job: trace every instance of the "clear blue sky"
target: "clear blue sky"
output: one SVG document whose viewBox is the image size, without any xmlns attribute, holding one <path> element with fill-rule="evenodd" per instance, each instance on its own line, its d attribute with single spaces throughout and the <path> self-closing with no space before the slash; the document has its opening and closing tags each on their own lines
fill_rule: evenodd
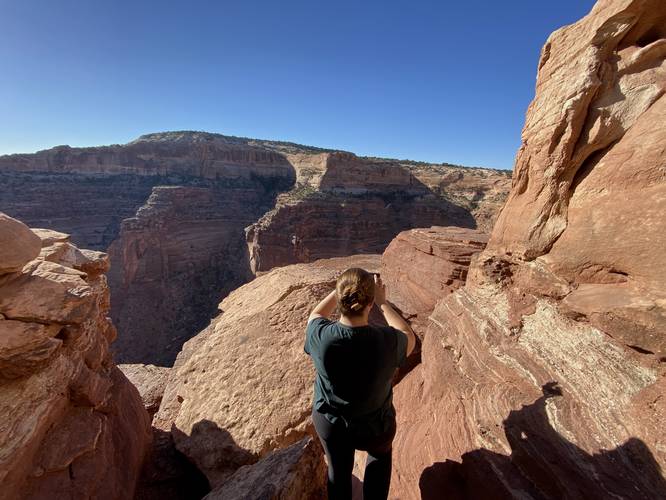
<svg viewBox="0 0 666 500">
<path fill-rule="evenodd" d="M 593 5 L 593 0 L 429 1 L 241 1 L 0 0 L 0 154 L 35 151 L 63 143 L 78 146 L 125 143 L 144 133 L 171 130 L 200 130 L 344 149 L 360 154 L 506 168 L 512 167 L 527 104 L 532 100 L 539 52 L 550 31 L 583 17 Z"/>
</svg>

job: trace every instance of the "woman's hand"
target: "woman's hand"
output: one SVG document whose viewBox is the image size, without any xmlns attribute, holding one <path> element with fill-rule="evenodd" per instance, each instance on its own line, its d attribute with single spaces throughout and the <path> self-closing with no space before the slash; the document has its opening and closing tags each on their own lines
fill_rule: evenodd
<svg viewBox="0 0 666 500">
<path fill-rule="evenodd" d="M 375 295 L 374 299 L 377 306 L 383 305 L 386 301 L 386 290 L 384 285 L 379 274 L 375 272 L 374 276 L 375 286 Z"/>
</svg>

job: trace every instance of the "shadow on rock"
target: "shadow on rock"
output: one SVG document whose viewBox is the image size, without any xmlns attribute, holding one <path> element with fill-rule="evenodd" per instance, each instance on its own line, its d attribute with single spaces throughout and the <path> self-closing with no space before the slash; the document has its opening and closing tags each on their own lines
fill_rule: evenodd
<svg viewBox="0 0 666 500">
<path fill-rule="evenodd" d="M 210 483 L 211 489 L 214 489 L 222 484 L 239 468 L 244 465 L 255 463 L 259 459 L 256 455 L 238 445 L 230 433 L 225 429 L 219 427 L 215 422 L 204 419 L 194 424 L 189 435 L 180 430 L 173 424 L 171 431 L 174 442 L 179 450 L 188 457 L 207 478 Z"/>
<path fill-rule="evenodd" d="M 632 438 L 613 450 L 590 454 L 564 438 L 551 427 L 546 411 L 546 403 L 549 398 L 562 397 L 562 392 L 555 381 L 542 386 L 544 396 L 519 410 L 511 411 L 503 423 L 505 434 L 511 448 L 510 457 L 484 449 L 475 450 L 464 454 L 461 462 L 449 460 L 432 464 L 422 472 L 419 483 L 422 500 L 432 500 L 445 498 L 456 500 L 481 498 L 506 499 L 520 497 L 539 499 L 566 498 L 574 499 L 607 498 L 647 499 L 666 498 L 666 483 L 659 465 L 646 445 L 640 439 Z"/>
<path fill-rule="evenodd" d="M 153 427 L 153 440 L 151 452 L 144 465 L 135 496 L 135 500 L 199 500 L 210 491 L 210 486 L 205 476 L 181 453 L 175 447 L 171 433 Z"/>
</svg>

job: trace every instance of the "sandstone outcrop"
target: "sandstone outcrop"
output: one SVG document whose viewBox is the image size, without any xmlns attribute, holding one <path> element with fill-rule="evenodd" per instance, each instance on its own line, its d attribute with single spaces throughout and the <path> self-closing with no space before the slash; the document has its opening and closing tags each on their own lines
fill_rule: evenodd
<svg viewBox="0 0 666 500">
<path fill-rule="evenodd" d="M 326 490 L 327 474 L 323 451 L 317 439 L 310 437 L 293 444 L 288 447 L 272 453 L 255 464 L 244 466 L 237 470 L 222 487 L 213 491 L 204 498 L 208 500 L 244 500 L 250 498 L 259 498 L 269 500 L 298 500 L 302 499 L 317 500 L 323 500 L 327 497 Z"/>
<path fill-rule="evenodd" d="M 18 271 L 28 262 L 37 257 L 41 249 L 41 239 L 22 223 L 0 212 L 0 224 L 3 230 L 0 234 L 0 274 L 4 274 L 9 272 Z"/>
<path fill-rule="evenodd" d="M 0 255 L 18 256 L 11 247 L 15 242 L 27 242 L 21 255 L 9 267 L 15 268 L 23 261 L 31 260 L 18 270 L 0 274 L 0 462 L 1 498 L 45 499 L 50 498 L 131 498 L 150 439 L 150 423 L 136 390 L 113 363 L 108 347 L 115 337 L 115 329 L 108 318 L 109 294 L 104 274 L 108 264 L 105 253 L 80 251 L 69 243 L 67 235 L 43 230 L 32 233 L 25 225 L 0 213 L 0 235 L 13 234 L 11 241 L 0 241 Z"/>
<path fill-rule="evenodd" d="M 486 249 L 473 259 L 466 285 L 436 304 L 422 347 L 422 362 L 400 382 L 394 395 L 399 421 L 391 496 L 398 498 L 588 498 L 663 498 L 666 494 L 664 433 L 666 374 L 664 363 L 666 240 L 665 208 L 666 112 L 666 13 L 660 1 L 600 0 L 587 17 L 552 34 L 541 54 L 536 96 L 529 108 L 509 199 L 498 220 Z"/>
<path fill-rule="evenodd" d="M 276 207 L 254 224 L 246 229 L 251 268 L 255 272 L 263 272 L 282 265 L 361 253 L 381 253 L 392 239 L 401 231 L 415 227 L 426 227 L 434 225 L 451 225 L 473 228 L 479 226 L 488 231 L 505 197 L 509 182 L 505 174 L 485 169 L 466 169 L 458 167 L 415 164 L 377 159 L 362 159 L 348 153 L 324 153 L 306 163 L 302 156 L 291 156 L 290 160 L 297 170 L 297 182 L 294 189 L 278 197 Z"/>
<path fill-rule="evenodd" d="M 170 373 L 169 380 L 160 409 L 154 420 L 155 427 L 172 433 L 176 447 L 205 473 L 213 490 L 224 484 L 239 467 L 256 462 L 273 451 L 299 441 L 311 431 L 310 414 L 314 371 L 309 359 L 303 350 L 305 322 L 312 307 L 331 290 L 339 273 L 348 267 L 359 266 L 375 272 L 379 269 L 380 260 L 378 255 L 333 259 L 275 269 L 232 292 L 220 305 L 221 314 L 201 333 L 186 343 Z"/>
<path fill-rule="evenodd" d="M 387 288 L 387 299 L 400 310 L 404 317 L 408 318 L 417 335 L 422 338 L 428 323 L 428 317 L 438 301 L 464 285 L 472 256 L 484 249 L 488 239 L 487 235 L 477 230 L 455 227 L 434 227 L 428 228 L 418 228 L 400 233 L 389 245 L 382 256 L 381 277 Z"/>
</svg>

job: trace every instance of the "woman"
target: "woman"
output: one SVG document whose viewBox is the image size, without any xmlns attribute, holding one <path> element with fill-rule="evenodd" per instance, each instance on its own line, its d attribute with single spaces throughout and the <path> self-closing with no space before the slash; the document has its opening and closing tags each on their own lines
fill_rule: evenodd
<svg viewBox="0 0 666 500">
<path fill-rule="evenodd" d="M 414 334 L 410 327 L 385 300 L 385 288 L 379 277 L 359 268 L 347 269 L 338 279 L 335 289 L 315 307 L 309 317 L 306 332 L 305 352 L 311 356 L 317 372 L 314 388 L 313 421 L 327 457 L 328 465 L 328 491 L 330 500 L 351 499 L 351 481 L 355 449 L 368 451 L 363 486 L 364 500 L 387 499 L 390 483 L 392 443 L 396 431 L 395 410 L 392 403 L 392 379 L 396 370 L 413 350 L 416 342 Z M 368 325 L 368 316 L 374 304 L 378 305 L 389 327 L 377 327 Z M 339 321 L 330 320 L 337 304 L 341 314 Z"/>
</svg>

